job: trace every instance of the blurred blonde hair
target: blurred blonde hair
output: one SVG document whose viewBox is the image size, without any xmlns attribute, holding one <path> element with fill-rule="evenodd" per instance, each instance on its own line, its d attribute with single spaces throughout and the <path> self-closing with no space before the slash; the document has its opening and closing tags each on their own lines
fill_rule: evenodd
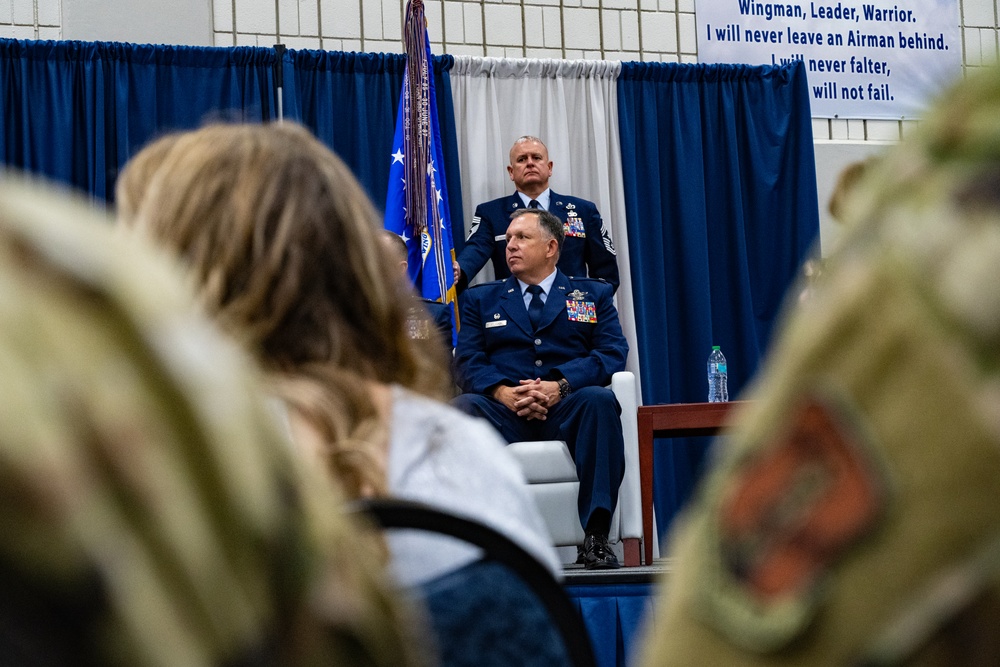
<svg viewBox="0 0 1000 667">
<path fill-rule="evenodd" d="M 277 392 L 318 429 L 326 445 L 326 463 L 351 496 L 363 490 L 385 493 L 387 476 L 382 463 L 388 438 L 386 425 L 379 419 L 367 381 L 400 385 L 439 399 L 447 395 L 447 364 L 438 341 L 414 341 L 406 335 L 405 325 L 409 294 L 402 292 L 379 234 L 382 225 L 363 190 L 343 162 L 301 126 L 287 123 L 279 125 L 217 125 L 160 139 L 139 153 L 123 172 L 117 188 L 120 217 L 125 224 L 140 229 L 181 256 L 191 268 L 204 306 L 257 354 L 270 373 Z"/>
<path fill-rule="evenodd" d="M 336 510 L 343 500 L 315 469 L 294 456 L 267 413 L 256 367 L 248 356 L 199 314 L 177 267 L 147 245 L 119 235 L 85 203 L 68 201 L 59 193 L 16 185 L 11 177 L 0 184 L 0 400 L 0 588 L 0 662 L 38 664 L 162 665 L 341 664 L 381 666 L 424 664 L 409 607 L 390 590 L 378 562 L 376 546 L 359 537 L 359 526 Z"/>
</svg>

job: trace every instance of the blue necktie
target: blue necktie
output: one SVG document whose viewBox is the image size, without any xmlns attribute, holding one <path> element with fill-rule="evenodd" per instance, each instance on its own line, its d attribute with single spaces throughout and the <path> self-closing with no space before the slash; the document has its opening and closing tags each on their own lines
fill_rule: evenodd
<svg viewBox="0 0 1000 667">
<path fill-rule="evenodd" d="M 529 319 L 532 325 L 533 329 L 537 329 L 541 316 L 544 304 L 541 297 L 543 290 L 539 285 L 528 285 L 527 290 L 532 296 L 528 308 Z"/>
<path fill-rule="evenodd" d="M 534 199 L 533 199 L 528 203 L 528 208 L 533 209 L 539 209 L 540 205 L 538 201 Z"/>
</svg>

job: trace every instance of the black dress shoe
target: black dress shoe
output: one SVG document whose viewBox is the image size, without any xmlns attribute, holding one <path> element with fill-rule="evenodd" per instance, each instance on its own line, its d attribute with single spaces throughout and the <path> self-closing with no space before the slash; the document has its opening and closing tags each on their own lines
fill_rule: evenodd
<svg viewBox="0 0 1000 667">
<path fill-rule="evenodd" d="M 606 536 L 600 535 L 586 535 L 583 547 L 583 562 L 586 570 L 603 569 L 615 569 L 620 567 L 620 563 L 611 549 Z"/>
</svg>

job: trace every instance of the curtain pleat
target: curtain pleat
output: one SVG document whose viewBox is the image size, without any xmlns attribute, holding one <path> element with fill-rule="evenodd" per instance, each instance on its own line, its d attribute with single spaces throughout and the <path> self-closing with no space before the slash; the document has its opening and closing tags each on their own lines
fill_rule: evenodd
<svg viewBox="0 0 1000 667">
<path fill-rule="evenodd" d="M 623 170 L 639 352 L 643 362 L 642 393 L 645 404 L 700 402 L 707 400 L 706 361 L 712 345 L 720 345 L 728 361 L 730 398 L 737 398 L 763 358 L 786 292 L 818 236 L 819 220 L 811 123 L 804 63 L 776 67 L 625 63 L 618 85 L 622 145 L 632 148 L 623 152 Z M 689 497 L 704 464 L 705 439 L 676 439 L 655 448 L 654 492 L 659 535 L 665 535 L 672 517 Z"/>
<path fill-rule="evenodd" d="M 226 48 L 140 45 L 100 42 L 0 40 L 0 106 L 5 114 L 0 150 L 5 164 L 73 186 L 100 200 L 112 201 L 114 184 L 124 162 L 148 141 L 166 132 L 197 127 L 213 120 L 259 121 L 272 119 L 272 78 L 273 50 L 253 47 Z"/>
<path fill-rule="evenodd" d="M 636 653 L 640 646 L 643 628 L 653 621 L 656 585 L 649 583 L 613 585 L 584 585 L 572 584 L 566 586 L 567 594 L 579 612 L 588 631 L 598 667 L 622 667 L 636 663 Z"/>
</svg>

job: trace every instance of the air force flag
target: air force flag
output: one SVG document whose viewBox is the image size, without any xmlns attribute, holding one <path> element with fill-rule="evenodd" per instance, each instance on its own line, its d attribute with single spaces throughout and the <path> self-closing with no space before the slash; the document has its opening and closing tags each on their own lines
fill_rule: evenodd
<svg viewBox="0 0 1000 667">
<path fill-rule="evenodd" d="M 407 242 L 409 275 L 418 293 L 425 298 L 454 305 L 456 296 L 452 265 L 454 259 L 446 184 L 443 172 L 443 162 L 431 65 L 431 54 L 424 16 L 422 0 L 411 0 L 407 6 L 404 39 L 407 61 L 395 130 L 385 211 L 385 228 L 401 236 Z M 457 319 L 453 309 L 453 345 L 457 334 Z"/>
</svg>

